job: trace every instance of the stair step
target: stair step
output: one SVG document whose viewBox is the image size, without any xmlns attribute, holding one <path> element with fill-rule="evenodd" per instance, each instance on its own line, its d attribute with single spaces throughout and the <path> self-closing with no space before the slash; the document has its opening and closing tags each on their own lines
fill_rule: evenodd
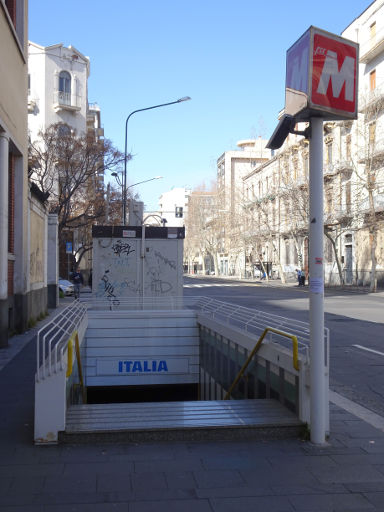
<svg viewBox="0 0 384 512">
<path fill-rule="evenodd" d="M 65 442 L 123 441 L 189 440 L 249 438 L 280 438 L 298 436 L 303 426 L 296 416 L 276 400 L 258 399 L 253 400 L 167 402 L 143 403 L 103 404 L 73 405 L 68 408 L 67 415 L 66 430 L 60 434 L 60 441 Z"/>
</svg>

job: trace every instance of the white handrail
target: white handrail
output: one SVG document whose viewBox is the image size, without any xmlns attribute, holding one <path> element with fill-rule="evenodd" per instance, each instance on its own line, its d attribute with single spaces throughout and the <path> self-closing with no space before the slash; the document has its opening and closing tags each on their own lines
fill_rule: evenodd
<svg viewBox="0 0 384 512">
<path fill-rule="evenodd" d="M 39 381 L 57 372 L 59 368 L 63 370 L 63 363 L 64 355 L 70 335 L 79 327 L 84 320 L 87 314 L 87 305 L 76 300 L 61 312 L 53 318 L 53 320 L 40 329 L 37 334 L 36 353 L 37 363 L 36 380 Z"/>
</svg>

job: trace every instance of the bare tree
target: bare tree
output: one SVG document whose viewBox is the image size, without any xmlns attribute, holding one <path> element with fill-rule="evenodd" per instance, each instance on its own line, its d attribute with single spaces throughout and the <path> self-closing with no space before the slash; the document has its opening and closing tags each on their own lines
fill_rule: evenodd
<svg viewBox="0 0 384 512">
<path fill-rule="evenodd" d="M 203 274 L 206 272 L 206 258 L 208 257 L 213 260 L 216 274 L 218 273 L 217 254 L 217 234 L 216 230 L 217 226 L 216 205 L 216 193 L 215 189 L 208 190 L 204 184 L 195 189 L 191 194 L 188 203 L 188 211 L 185 222 L 186 228 L 185 251 L 189 261 L 188 266 L 193 266 L 196 256 L 201 257 Z"/>
<path fill-rule="evenodd" d="M 383 209 L 384 205 L 384 196 L 382 192 L 384 184 L 384 140 L 383 136 L 384 122 L 384 97 L 381 91 L 374 89 L 363 96 L 360 102 L 360 110 L 364 113 L 360 117 L 357 124 L 357 140 L 358 144 L 356 168 L 357 183 L 356 192 L 361 198 L 359 205 L 360 229 L 368 231 L 369 253 L 371 265 L 370 282 L 370 291 L 377 292 L 377 281 L 376 274 L 377 262 L 378 234 L 384 223 Z"/>
<path fill-rule="evenodd" d="M 59 222 L 59 239 L 62 240 L 64 231 L 83 228 L 105 217 L 105 199 L 103 182 L 102 178 L 105 171 L 116 167 L 123 159 L 122 154 L 115 148 L 109 140 L 97 140 L 91 135 L 82 135 L 78 136 L 70 126 L 64 123 L 57 123 L 40 132 L 38 140 L 29 142 L 29 155 L 30 179 L 37 184 L 42 191 L 49 193 L 49 199 L 50 211 L 58 214 Z"/>
</svg>

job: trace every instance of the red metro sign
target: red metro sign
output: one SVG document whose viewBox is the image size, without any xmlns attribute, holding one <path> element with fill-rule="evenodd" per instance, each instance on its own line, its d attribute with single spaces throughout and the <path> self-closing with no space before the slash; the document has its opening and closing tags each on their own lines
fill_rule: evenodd
<svg viewBox="0 0 384 512">
<path fill-rule="evenodd" d="M 311 27 L 287 52 L 286 93 L 285 113 L 292 115 L 299 120 L 306 120 L 313 116 L 318 116 L 328 119 L 355 119 L 357 115 L 358 69 L 358 44 L 314 27 Z"/>
</svg>

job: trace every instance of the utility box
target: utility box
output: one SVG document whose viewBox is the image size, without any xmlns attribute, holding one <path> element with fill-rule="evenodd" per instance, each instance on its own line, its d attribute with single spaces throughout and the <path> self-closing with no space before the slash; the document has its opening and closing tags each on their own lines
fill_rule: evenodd
<svg viewBox="0 0 384 512">
<path fill-rule="evenodd" d="M 185 227 L 129 226 L 93 226 L 93 268 L 92 293 L 97 298 L 106 298 L 116 302 L 122 297 L 158 297 L 181 296 L 183 287 L 183 240 L 185 236 Z"/>
</svg>

